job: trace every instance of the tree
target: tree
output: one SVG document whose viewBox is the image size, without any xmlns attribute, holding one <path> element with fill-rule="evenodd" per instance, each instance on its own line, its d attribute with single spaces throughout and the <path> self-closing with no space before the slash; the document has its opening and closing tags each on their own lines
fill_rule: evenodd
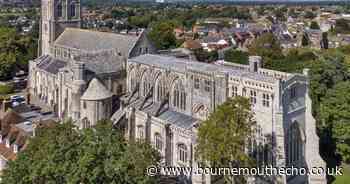
<svg viewBox="0 0 350 184">
<path fill-rule="evenodd" d="M 321 45 L 323 49 L 328 49 L 329 47 L 328 33 L 327 32 L 323 32 L 322 35 Z"/>
<path fill-rule="evenodd" d="M 307 35 L 305 34 L 304 33 L 302 37 L 302 41 L 301 45 L 304 47 L 308 46 L 309 44 L 309 39 Z"/>
<path fill-rule="evenodd" d="M 211 63 L 212 62 L 216 61 L 218 58 L 218 53 L 217 51 L 213 51 L 209 52 L 201 48 L 202 49 L 198 49 L 194 50 L 194 55 L 195 55 L 197 60 L 201 62 Z"/>
<path fill-rule="evenodd" d="M 241 64 L 248 64 L 249 62 L 249 54 L 245 52 L 238 50 L 233 49 L 226 51 L 224 54 L 224 60 L 228 62 L 236 63 Z"/>
<path fill-rule="evenodd" d="M 14 92 L 14 89 L 12 85 L 8 85 L 4 84 L 5 85 L 0 84 L 0 95 L 5 95 L 10 94 Z"/>
<path fill-rule="evenodd" d="M 67 183 L 118 183 L 122 184 L 127 183 L 156 183 L 156 178 L 149 177 L 145 175 L 146 168 L 151 165 L 156 165 L 159 161 L 159 154 L 149 145 L 141 142 L 127 143 L 119 132 L 113 128 L 111 122 L 101 122 L 95 127 L 91 129 L 80 130 L 76 130 L 72 123 L 67 122 L 51 128 L 39 129 L 35 137 L 31 139 L 26 149 L 20 152 L 16 160 L 9 162 L 8 168 L 3 172 L 1 183 L 11 184 L 48 183 L 58 183 L 62 184 Z"/>
<path fill-rule="evenodd" d="M 281 58 L 283 57 L 282 50 L 280 44 L 275 36 L 271 33 L 265 33 L 255 40 L 249 48 L 249 51 L 250 55 L 255 55 L 262 56 L 264 60 L 265 59 L 267 58 L 272 59 L 276 59 Z"/>
<path fill-rule="evenodd" d="M 337 19 L 336 22 L 335 27 L 334 29 L 335 33 L 348 34 L 350 33 L 350 21 L 345 19 Z"/>
<path fill-rule="evenodd" d="M 305 12 L 304 18 L 309 19 L 314 19 L 317 15 L 311 11 L 306 11 L 308 12 Z"/>
<path fill-rule="evenodd" d="M 198 129 L 198 134 L 196 151 L 199 161 L 205 163 L 209 163 L 210 166 L 219 167 L 246 167 L 251 165 L 252 161 L 248 154 L 245 152 L 247 140 L 251 139 L 254 128 L 253 115 L 251 111 L 251 105 L 248 99 L 241 97 L 236 97 L 228 100 L 217 108 L 209 117 L 207 120 L 201 123 Z M 227 177 L 226 180 L 230 180 L 233 178 Z"/>
<path fill-rule="evenodd" d="M 158 22 L 153 25 L 152 26 L 150 33 L 148 35 L 158 49 L 163 49 L 175 48 L 177 44 L 177 42 L 176 37 L 174 33 L 174 28 L 177 26 L 173 23 L 175 22 L 171 22 L 167 21 L 169 22 Z"/>
<path fill-rule="evenodd" d="M 349 81 L 345 82 L 341 82 L 336 84 L 334 88 L 330 89 L 322 100 L 320 110 L 321 119 L 323 123 L 331 132 L 336 142 L 337 153 L 340 154 L 344 162 L 350 163 L 350 126 L 349 122 L 350 112 L 350 96 L 348 95 L 350 92 L 350 82 Z"/>
<path fill-rule="evenodd" d="M 310 24 L 310 29 L 315 29 L 319 30 L 320 28 L 319 24 L 315 21 L 312 21 Z"/>
<path fill-rule="evenodd" d="M 29 69 L 28 68 L 28 61 L 36 56 L 36 42 L 33 37 L 29 36 L 22 36 L 16 33 L 15 29 L 4 27 L 0 27 L 0 80 L 5 80 L 11 78 L 18 68 L 25 70 Z"/>
</svg>

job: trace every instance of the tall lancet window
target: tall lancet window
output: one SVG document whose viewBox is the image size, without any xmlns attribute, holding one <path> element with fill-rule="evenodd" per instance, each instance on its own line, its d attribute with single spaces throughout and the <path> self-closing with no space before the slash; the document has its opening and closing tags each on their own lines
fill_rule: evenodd
<svg viewBox="0 0 350 184">
<path fill-rule="evenodd" d="M 61 3 L 57 5 L 57 15 L 58 17 L 62 17 L 63 13 L 62 12 L 62 4 Z"/>
<path fill-rule="evenodd" d="M 184 87 L 181 82 L 180 80 L 177 80 L 174 85 L 173 92 L 173 106 L 181 110 L 186 110 L 186 93 Z"/>
<path fill-rule="evenodd" d="M 149 91 L 150 89 L 151 91 L 151 81 L 150 81 L 148 76 L 146 75 L 149 75 L 145 72 L 143 75 L 142 80 L 142 96 L 144 96 L 144 97 L 148 95 Z"/>
<path fill-rule="evenodd" d="M 157 101 L 159 101 L 159 102 L 163 100 L 165 98 L 166 94 L 166 88 L 164 80 L 160 79 L 158 79 L 157 84 Z"/>
<path fill-rule="evenodd" d="M 76 15 L 76 6 L 75 2 L 71 4 L 70 7 L 70 17 L 75 17 Z"/>
</svg>

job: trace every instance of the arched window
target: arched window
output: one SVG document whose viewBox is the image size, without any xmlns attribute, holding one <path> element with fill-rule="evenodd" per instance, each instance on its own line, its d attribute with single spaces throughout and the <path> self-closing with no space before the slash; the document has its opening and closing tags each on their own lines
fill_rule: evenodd
<svg viewBox="0 0 350 184">
<path fill-rule="evenodd" d="M 302 138 L 302 133 L 300 129 L 299 124 L 296 122 L 294 122 L 291 126 L 287 133 L 288 142 L 287 149 L 287 164 L 289 165 L 293 165 L 298 166 L 299 162 L 303 156 L 303 148 L 304 144 Z"/>
<path fill-rule="evenodd" d="M 57 5 L 57 15 L 58 17 L 62 17 L 63 13 L 62 12 L 62 4 L 61 3 Z"/>
<path fill-rule="evenodd" d="M 187 148 L 185 144 L 178 144 L 178 160 L 184 163 L 188 162 L 187 161 Z"/>
<path fill-rule="evenodd" d="M 154 140 L 155 138 L 155 146 L 157 150 L 161 151 L 163 147 L 163 142 L 162 137 L 159 133 L 155 133 Z"/>
<path fill-rule="evenodd" d="M 174 83 L 173 92 L 173 106 L 181 110 L 186 110 L 186 93 L 184 88 L 180 80 L 178 80 Z"/>
<path fill-rule="evenodd" d="M 139 125 L 138 127 L 137 125 L 137 132 L 138 136 L 137 134 L 138 138 L 139 139 L 141 140 L 144 139 L 144 126 L 143 125 Z"/>
<path fill-rule="evenodd" d="M 83 128 L 82 126 L 83 129 L 88 128 L 92 127 L 91 126 L 91 125 L 88 119 L 86 117 L 84 118 L 83 118 L 82 122 Z"/>
<path fill-rule="evenodd" d="M 148 76 L 146 72 L 145 72 L 142 77 L 142 96 L 146 96 L 148 93 L 150 89 L 151 91 L 151 81 L 150 81 Z"/>
<path fill-rule="evenodd" d="M 166 97 L 166 87 L 165 83 L 162 79 L 158 79 L 156 83 L 157 87 L 156 90 L 157 88 L 157 98 L 156 100 L 160 102 L 161 101 Z"/>
<path fill-rule="evenodd" d="M 70 6 L 70 17 L 75 17 L 76 15 L 76 4 L 74 3 L 73 2 Z"/>
<path fill-rule="evenodd" d="M 129 79 L 129 85 L 128 83 L 129 88 L 129 92 L 131 92 L 136 88 L 137 84 L 136 73 L 136 69 L 134 69 L 130 72 Z"/>
</svg>

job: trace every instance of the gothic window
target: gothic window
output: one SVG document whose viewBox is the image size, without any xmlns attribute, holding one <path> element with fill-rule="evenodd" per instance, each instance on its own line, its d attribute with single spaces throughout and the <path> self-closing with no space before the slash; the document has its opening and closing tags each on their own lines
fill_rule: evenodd
<svg viewBox="0 0 350 184">
<path fill-rule="evenodd" d="M 291 99 L 292 99 L 296 98 L 297 94 L 297 92 L 296 87 L 292 87 L 290 93 Z"/>
<path fill-rule="evenodd" d="M 139 54 L 142 54 L 143 50 L 143 48 L 141 46 L 139 49 Z"/>
<path fill-rule="evenodd" d="M 238 87 L 236 86 L 232 86 L 232 97 L 238 96 Z"/>
<path fill-rule="evenodd" d="M 148 73 L 144 73 L 142 79 L 142 90 L 143 96 L 146 96 L 148 93 L 150 89 L 151 91 L 151 81 L 148 79 L 147 74 Z"/>
<path fill-rule="evenodd" d="M 162 136 L 158 133 L 155 133 L 154 140 L 155 138 L 155 146 L 157 150 L 161 151 L 163 146 Z"/>
<path fill-rule="evenodd" d="M 197 78 L 195 78 L 194 81 L 194 87 L 195 89 L 199 89 L 200 87 L 200 80 Z"/>
<path fill-rule="evenodd" d="M 184 163 L 188 162 L 187 161 L 187 149 L 186 145 L 182 144 L 178 144 L 178 160 Z"/>
<path fill-rule="evenodd" d="M 129 83 L 128 85 L 130 86 L 130 92 L 134 90 L 137 84 L 136 76 L 136 72 L 135 69 L 130 72 Z"/>
<path fill-rule="evenodd" d="M 269 107 L 270 105 L 270 98 L 269 94 L 265 94 L 264 92 L 263 97 L 263 102 L 262 100 L 263 104 L 264 107 Z"/>
<path fill-rule="evenodd" d="M 75 17 L 76 15 L 76 4 L 74 3 L 73 2 L 70 6 L 70 17 Z"/>
<path fill-rule="evenodd" d="M 205 90 L 206 92 L 210 92 L 211 82 L 209 80 L 205 80 Z"/>
<path fill-rule="evenodd" d="M 83 129 L 90 128 L 91 126 L 91 125 L 88 119 L 85 117 L 82 121 L 83 125 Z"/>
<path fill-rule="evenodd" d="M 87 107 L 86 101 L 83 101 L 83 109 L 86 109 Z"/>
<path fill-rule="evenodd" d="M 158 79 L 157 86 L 157 101 L 159 101 L 159 102 L 163 100 L 165 98 L 166 94 L 166 87 L 164 81 L 162 79 Z"/>
<path fill-rule="evenodd" d="M 287 164 L 289 165 L 293 165 L 298 166 L 298 163 L 303 155 L 303 143 L 301 137 L 301 133 L 299 129 L 299 124 L 296 122 L 294 122 L 291 126 L 287 133 L 288 143 L 287 150 L 286 148 L 287 154 Z"/>
<path fill-rule="evenodd" d="M 57 15 L 58 17 L 62 17 L 63 13 L 62 12 L 62 4 L 61 3 L 57 5 Z"/>
<path fill-rule="evenodd" d="M 144 126 L 140 125 L 137 127 L 137 131 L 138 137 L 140 140 L 144 139 Z"/>
<path fill-rule="evenodd" d="M 186 95 L 185 90 L 181 82 L 179 80 L 175 82 L 173 90 L 173 106 L 181 110 L 186 110 Z"/>
<path fill-rule="evenodd" d="M 257 94 L 257 92 L 253 90 L 251 90 L 250 93 L 250 100 L 252 105 L 256 104 L 257 100 L 256 98 Z"/>
</svg>

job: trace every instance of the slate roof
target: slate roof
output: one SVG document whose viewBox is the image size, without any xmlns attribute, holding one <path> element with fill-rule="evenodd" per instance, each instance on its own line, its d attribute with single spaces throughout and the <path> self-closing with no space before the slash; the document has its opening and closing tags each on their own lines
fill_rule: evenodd
<svg viewBox="0 0 350 184">
<path fill-rule="evenodd" d="M 104 50 L 117 49 L 121 52 L 123 56 L 129 56 L 129 53 L 135 45 L 139 38 L 140 37 L 134 36 L 117 34 L 113 33 L 101 32 L 81 29 L 73 28 L 66 28 L 64 32 L 59 36 L 55 42 L 55 45 L 76 49 L 87 52 L 94 52 Z"/>
<path fill-rule="evenodd" d="M 211 72 L 228 74 L 235 76 L 247 78 L 272 83 L 279 79 L 253 72 L 245 71 L 247 70 L 242 70 L 228 66 L 217 65 L 200 62 L 186 60 L 173 57 L 157 55 L 145 54 L 147 55 L 143 55 L 133 58 L 129 59 L 129 62 L 133 62 L 142 64 L 149 65 L 161 68 L 165 68 L 182 73 L 186 73 L 186 70 L 191 70 L 200 72 L 204 72 L 211 73 Z"/>
<path fill-rule="evenodd" d="M 87 89 L 84 93 L 82 97 L 80 98 L 83 100 L 91 100 L 93 101 L 106 99 L 111 97 L 114 95 L 97 79 L 95 78 L 91 80 Z"/>
<path fill-rule="evenodd" d="M 172 125 L 183 128 L 188 130 L 192 128 L 195 123 L 199 120 L 189 115 L 179 112 L 173 110 L 168 108 L 163 107 L 160 112 L 161 113 L 155 117 L 159 119 L 160 119 Z M 144 99 L 142 98 L 137 98 L 139 99 L 134 99 L 130 105 L 130 106 L 136 108 L 134 109 L 139 109 L 146 113 L 150 114 L 154 116 L 160 105 L 160 103 L 155 102 L 151 99 L 147 100 L 147 101 L 141 109 L 140 108 Z"/>
<path fill-rule="evenodd" d="M 56 74 L 60 71 L 58 70 L 66 66 L 66 62 L 60 60 L 48 55 L 45 55 L 40 57 L 36 60 L 38 61 L 37 67 L 43 70 L 53 74 Z"/>
<path fill-rule="evenodd" d="M 90 53 L 80 55 L 74 58 L 74 60 L 84 63 L 86 68 L 96 74 L 109 73 L 111 73 L 119 71 L 123 69 L 124 58 L 118 54 L 119 53 L 115 50 L 111 50 L 107 51 L 102 51 L 98 53 L 92 54 L 88 54 Z"/>
</svg>

